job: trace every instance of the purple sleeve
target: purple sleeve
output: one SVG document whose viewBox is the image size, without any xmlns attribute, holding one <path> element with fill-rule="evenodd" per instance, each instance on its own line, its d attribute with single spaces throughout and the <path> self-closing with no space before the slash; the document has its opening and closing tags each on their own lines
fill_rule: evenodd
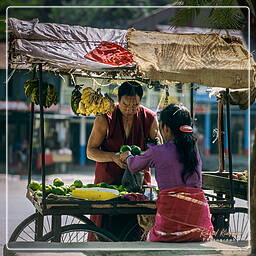
<svg viewBox="0 0 256 256">
<path fill-rule="evenodd" d="M 135 172 L 146 169 L 149 167 L 154 167 L 154 163 L 152 159 L 153 159 L 153 148 L 155 147 L 150 147 L 149 149 L 145 151 L 142 155 L 138 156 L 130 156 L 127 158 L 127 162 L 128 168 L 130 171 Z"/>
</svg>

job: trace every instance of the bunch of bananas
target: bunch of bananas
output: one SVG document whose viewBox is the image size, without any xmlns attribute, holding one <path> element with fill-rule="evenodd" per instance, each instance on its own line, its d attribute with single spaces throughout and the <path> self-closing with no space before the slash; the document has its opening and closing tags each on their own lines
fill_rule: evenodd
<svg viewBox="0 0 256 256">
<path fill-rule="evenodd" d="M 114 110 L 114 101 L 106 94 L 103 96 L 100 91 L 100 88 L 96 91 L 91 88 L 92 87 L 88 87 L 82 90 L 81 101 L 79 102 L 79 106 L 77 110 L 78 115 L 79 114 L 86 115 L 86 116 L 91 114 L 92 112 L 94 115 L 112 113 Z"/>
<path fill-rule="evenodd" d="M 74 113 L 75 114 L 80 114 L 77 111 L 79 107 L 79 103 L 81 100 L 81 95 L 82 95 L 80 91 L 79 90 L 80 87 L 76 87 L 72 92 L 71 99 L 71 106 L 72 110 Z"/>
<path fill-rule="evenodd" d="M 25 94 L 27 97 L 31 97 L 31 101 L 37 105 L 39 105 L 40 100 L 39 95 L 39 80 L 37 79 L 30 79 L 26 81 L 24 85 L 24 90 Z M 58 101 L 57 100 L 57 93 L 55 88 L 54 85 L 46 83 L 43 83 L 43 106 L 47 108 L 54 104 L 56 105 Z"/>
</svg>

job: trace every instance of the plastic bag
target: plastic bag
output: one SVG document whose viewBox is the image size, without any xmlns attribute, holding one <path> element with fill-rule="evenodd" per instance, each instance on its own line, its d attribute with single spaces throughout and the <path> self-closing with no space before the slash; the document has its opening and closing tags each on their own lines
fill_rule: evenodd
<svg viewBox="0 0 256 256">
<path fill-rule="evenodd" d="M 122 185 L 126 188 L 128 192 L 142 192 L 143 181 L 144 179 L 144 172 L 138 171 L 140 172 L 133 173 L 126 167 L 124 174 L 122 178 Z"/>
</svg>

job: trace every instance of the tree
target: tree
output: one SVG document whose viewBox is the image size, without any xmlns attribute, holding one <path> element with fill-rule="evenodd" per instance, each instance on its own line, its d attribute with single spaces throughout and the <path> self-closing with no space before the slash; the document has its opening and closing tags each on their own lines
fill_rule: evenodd
<svg viewBox="0 0 256 256">
<path fill-rule="evenodd" d="M 249 18 L 250 22 L 251 40 L 255 45 L 256 37 L 256 0 L 192 0 L 187 0 L 185 1 L 180 1 L 175 5 L 194 6 L 242 6 L 239 8 L 209 8 L 209 12 L 205 20 L 202 20 L 202 24 L 205 23 L 209 27 L 215 29 L 237 29 L 241 30 L 247 36 L 248 18 L 248 10 L 246 7 L 250 8 L 250 16 Z M 188 24 L 192 21 L 190 20 L 194 20 L 203 12 L 207 9 L 197 8 L 187 8 L 183 9 L 179 9 L 174 17 L 170 19 L 170 23 L 174 26 L 183 26 Z M 245 40 L 247 37 L 245 35 Z"/>
</svg>

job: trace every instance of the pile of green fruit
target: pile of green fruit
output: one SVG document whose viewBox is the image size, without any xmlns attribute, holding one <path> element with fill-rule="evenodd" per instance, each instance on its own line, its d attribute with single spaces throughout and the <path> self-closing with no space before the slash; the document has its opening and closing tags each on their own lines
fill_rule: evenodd
<svg viewBox="0 0 256 256">
<path fill-rule="evenodd" d="M 76 180 L 70 185 L 65 185 L 62 179 L 58 178 L 55 178 L 52 184 L 46 184 L 45 187 L 46 195 L 52 194 L 65 196 L 69 196 L 71 195 L 71 191 L 76 188 L 80 188 L 83 187 L 83 184 L 81 180 Z M 32 189 L 36 195 L 41 196 L 42 196 L 42 184 L 36 181 L 31 181 L 28 187 Z"/>
<path fill-rule="evenodd" d="M 141 148 L 135 145 L 130 146 L 128 145 L 123 145 L 122 147 L 121 145 L 120 151 L 121 153 L 125 152 L 130 151 L 132 155 L 140 155 L 141 153 Z"/>
<path fill-rule="evenodd" d="M 77 188 L 89 188 L 98 187 L 114 189 L 118 190 L 120 192 L 120 196 L 126 193 L 126 189 L 121 185 L 110 185 L 106 182 L 102 182 L 97 184 L 86 184 L 85 186 L 81 180 L 76 180 L 70 185 L 65 185 L 62 179 L 58 178 L 55 178 L 52 183 L 53 184 L 46 184 L 45 187 L 46 194 L 47 196 L 50 194 L 65 196 L 71 196 L 72 189 L 73 190 Z M 31 181 L 28 187 L 33 190 L 35 195 L 40 196 L 42 196 L 42 184 L 36 181 Z"/>
</svg>

